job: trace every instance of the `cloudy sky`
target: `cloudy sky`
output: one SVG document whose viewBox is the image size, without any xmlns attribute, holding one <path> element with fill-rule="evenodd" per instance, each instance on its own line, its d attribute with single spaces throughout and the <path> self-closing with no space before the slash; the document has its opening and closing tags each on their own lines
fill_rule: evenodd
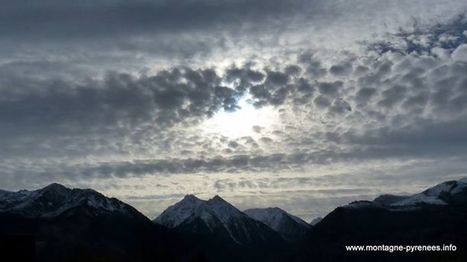
<svg viewBox="0 0 467 262">
<path fill-rule="evenodd" d="M 324 215 L 335 207 L 359 199 L 368 199 L 383 193 L 412 193 L 439 182 L 467 176 L 467 2 L 463 0 L 182 0 L 97 0 L 72 1 L 52 0 L 0 0 L 0 179 L 0 188 L 11 190 L 39 188 L 54 181 L 73 187 L 90 187 L 130 203 L 152 218 L 189 192 L 205 199 L 217 194 L 241 208 L 278 206 L 307 220 Z"/>
</svg>

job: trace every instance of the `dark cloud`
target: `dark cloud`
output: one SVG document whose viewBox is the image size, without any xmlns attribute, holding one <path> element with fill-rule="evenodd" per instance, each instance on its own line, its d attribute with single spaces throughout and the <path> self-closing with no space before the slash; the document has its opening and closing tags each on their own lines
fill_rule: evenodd
<svg viewBox="0 0 467 262">
<path fill-rule="evenodd" d="M 321 94 L 329 96 L 334 97 L 337 95 L 338 95 L 339 91 L 343 86 L 343 82 L 341 81 L 337 81 L 335 82 L 325 82 L 319 83 L 318 88 Z"/>
<path fill-rule="evenodd" d="M 326 108 L 330 106 L 331 104 L 331 103 L 330 99 L 325 96 L 321 95 L 315 98 L 313 102 L 319 108 Z"/>
<path fill-rule="evenodd" d="M 300 1 L 240 1 L 219 0 L 215 1 L 204 0 L 200 1 L 180 1 L 176 2 L 163 0 L 149 1 L 144 0 L 130 1 L 81 1 L 77 3 L 71 3 L 55 0 L 45 0 L 40 2 L 18 1 L 2 1 L 0 32 L 3 36 L 24 37 L 32 37 L 41 39 L 62 38 L 69 40 L 75 38 L 84 39 L 82 38 L 109 36 L 113 38 L 125 37 L 129 34 L 150 33 L 182 32 L 188 30 L 208 29 L 213 30 L 217 28 L 224 29 L 229 25 L 239 29 L 243 25 L 255 26 L 258 22 L 269 23 L 280 22 L 275 19 L 279 16 L 285 18 L 298 9 L 304 3 Z"/>
<path fill-rule="evenodd" d="M 382 94 L 383 99 L 378 102 L 378 106 L 379 105 L 386 108 L 395 106 L 398 102 L 400 102 L 406 97 L 407 89 L 406 87 L 397 85 L 389 88 L 388 89 L 383 91 Z"/>
<path fill-rule="evenodd" d="M 79 83 L 68 82 L 55 79 L 31 82 L 19 79 L 15 82 L 11 83 L 13 88 L 5 91 L 0 98 L 0 117 L 3 131 L 14 128 L 29 130 L 33 132 L 44 130 L 51 132 L 63 132 L 69 129 L 79 128 L 81 133 L 82 129 L 114 127 L 121 124 L 133 126 L 138 123 L 145 122 L 157 123 L 157 128 L 194 117 L 208 117 L 221 108 L 229 110 L 234 110 L 238 93 L 231 89 L 221 85 L 219 76 L 213 70 L 194 70 L 187 68 L 176 68 L 168 71 L 162 71 L 152 76 L 141 76 L 137 77 L 123 73 L 110 73 L 102 80 L 89 80 Z"/>
<path fill-rule="evenodd" d="M 465 146 L 467 143 L 467 123 L 464 121 L 445 121 L 435 122 L 432 120 L 420 119 L 414 123 L 408 128 L 392 129 L 384 128 L 373 130 L 367 133 L 363 136 L 359 136 L 354 134 L 348 134 L 347 137 L 352 143 L 371 145 L 383 145 L 391 149 L 397 149 L 398 154 L 403 151 L 411 152 L 414 150 L 419 150 L 419 153 L 424 153 L 433 155 L 438 154 L 444 155 L 446 153 L 441 151 L 444 146 L 446 150 L 456 150 L 461 149 L 466 153 Z M 430 151 L 424 152 L 422 151 L 431 148 Z"/>
<path fill-rule="evenodd" d="M 367 87 L 363 87 L 359 89 L 356 95 L 356 102 L 360 104 L 367 104 L 372 97 L 376 94 L 377 90 L 378 89 Z"/>
<path fill-rule="evenodd" d="M 380 53 L 391 52 L 395 52 L 403 54 L 433 54 L 433 48 L 438 47 L 452 52 L 454 50 L 461 44 L 467 42 L 467 37 L 464 33 L 467 27 L 467 17 L 464 13 L 452 19 L 449 23 L 445 23 L 429 26 L 429 27 L 420 25 L 415 22 L 414 26 L 412 30 L 405 30 L 401 29 L 400 33 L 395 34 L 393 39 L 370 44 L 369 49 Z"/>
<path fill-rule="evenodd" d="M 332 105 L 329 109 L 331 112 L 339 114 L 347 113 L 353 110 L 350 104 L 344 100 L 342 99 L 335 99 Z"/>
<path fill-rule="evenodd" d="M 321 61 L 315 57 L 313 53 L 308 52 L 301 54 L 299 57 L 299 62 L 300 62 L 307 65 L 306 69 L 306 73 L 310 76 L 311 79 L 314 79 L 319 78 L 326 75 L 327 74 L 327 70 L 323 67 Z"/>
<path fill-rule="evenodd" d="M 352 72 L 352 64 L 350 63 L 345 63 L 343 64 L 333 65 L 329 70 L 330 73 L 335 75 L 342 76 L 348 75 L 348 74 Z"/>
</svg>

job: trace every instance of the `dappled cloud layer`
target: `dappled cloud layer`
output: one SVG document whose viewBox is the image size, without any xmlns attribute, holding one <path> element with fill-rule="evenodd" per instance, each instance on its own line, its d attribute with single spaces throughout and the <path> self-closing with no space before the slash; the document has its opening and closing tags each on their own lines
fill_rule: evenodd
<svg viewBox="0 0 467 262">
<path fill-rule="evenodd" d="M 359 198 L 377 196 L 380 192 L 399 193 L 413 192 L 434 183 L 466 175 L 467 138 L 467 4 L 463 1 L 371 1 L 277 0 L 233 1 L 229 0 L 175 1 L 81 1 L 77 3 L 46 0 L 32 3 L 28 1 L 1 1 L 0 18 L 0 186 L 5 189 L 36 188 L 55 181 L 74 186 L 91 187 L 133 203 L 151 217 L 187 193 L 209 196 L 219 193 L 240 207 L 265 206 L 276 203 L 307 219 L 323 214 L 333 207 Z"/>
</svg>

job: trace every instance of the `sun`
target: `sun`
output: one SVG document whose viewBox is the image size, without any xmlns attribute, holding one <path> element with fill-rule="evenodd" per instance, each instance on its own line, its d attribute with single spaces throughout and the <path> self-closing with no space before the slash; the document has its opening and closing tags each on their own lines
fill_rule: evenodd
<svg viewBox="0 0 467 262">
<path fill-rule="evenodd" d="M 277 121 L 277 112 L 272 107 L 268 106 L 260 108 L 255 108 L 249 95 L 244 95 L 238 102 L 239 109 L 232 111 L 219 110 L 213 117 L 206 120 L 202 127 L 204 131 L 211 134 L 219 134 L 231 138 L 237 138 L 247 136 L 255 136 L 257 132 L 255 132 L 255 127 L 259 127 L 262 129 L 266 129 L 272 126 Z"/>
</svg>

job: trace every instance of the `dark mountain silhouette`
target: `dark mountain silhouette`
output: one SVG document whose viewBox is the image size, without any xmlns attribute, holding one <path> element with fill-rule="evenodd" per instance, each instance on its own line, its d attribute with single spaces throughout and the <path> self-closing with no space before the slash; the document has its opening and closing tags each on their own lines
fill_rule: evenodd
<svg viewBox="0 0 467 262">
<path fill-rule="evenodd" d="M 206 201 L 189 195 L 162 213 L 154 222 L 132 207 L 114 198 L 109 198 L 91 189 L 70 189 L 58 184 L 52 184 L 42 189 L 31 191 L 23 190 L 16 192 L 0 191 L 0 261 L 249 261 L 467 261 L 467 180 L 444 182 L 417 194 L 404 196 L 383 195 L 371 201 L 357 201 L 336 209 L 312 226 L 279 209 L 255 209 L 242 212 L 218 196 Z M 345 249 L 346 245 L 382 245 L 456 245 L 457 252 L 350 252 Z M 291 232 L 294 236 L 303 235 L 293 241 L 284 241 Z"/>
<path fill-rule="evenodd" d="M 467 180 L 449 181 L 428 189 L 421 193 L 409 196 L 395 196 L 387 195 L 381 196 L 372 201 L 358 201 L 334 210 L 308 232 L 307 239 L 303 242 L 302 250 L 306 250 L 305 260 L 312 258 L 316 260 L 345 261 L 465 261 L 467 257 Z M 404 252 L 349 252 L 345 250 L 345 245 L 446 245 L 453 244 L 457 246 L 457 252 L 417 252 L 408 254 Z"/>
<path fill-rule="evenodd" d="M 174 247 L 184 247 L 183 237 L 161 226 L 155 225 L 149 219 L 132 207 L 114 198 L 108 198 L 93 190 L 87 189 L 70 189 L 58 184 L 53 184 L 39 190 L 11 192 L 5 191 L 0 191 L 0 235 L 1 243 L 6 243 L 2 248 L 0 255 L 9 259 L 5 261 L 35 261 L 174 261 L 178 259 L 188 259 L 195 254 L 196 247 L 187 250 L 181 256 Z"/>
</svg>

